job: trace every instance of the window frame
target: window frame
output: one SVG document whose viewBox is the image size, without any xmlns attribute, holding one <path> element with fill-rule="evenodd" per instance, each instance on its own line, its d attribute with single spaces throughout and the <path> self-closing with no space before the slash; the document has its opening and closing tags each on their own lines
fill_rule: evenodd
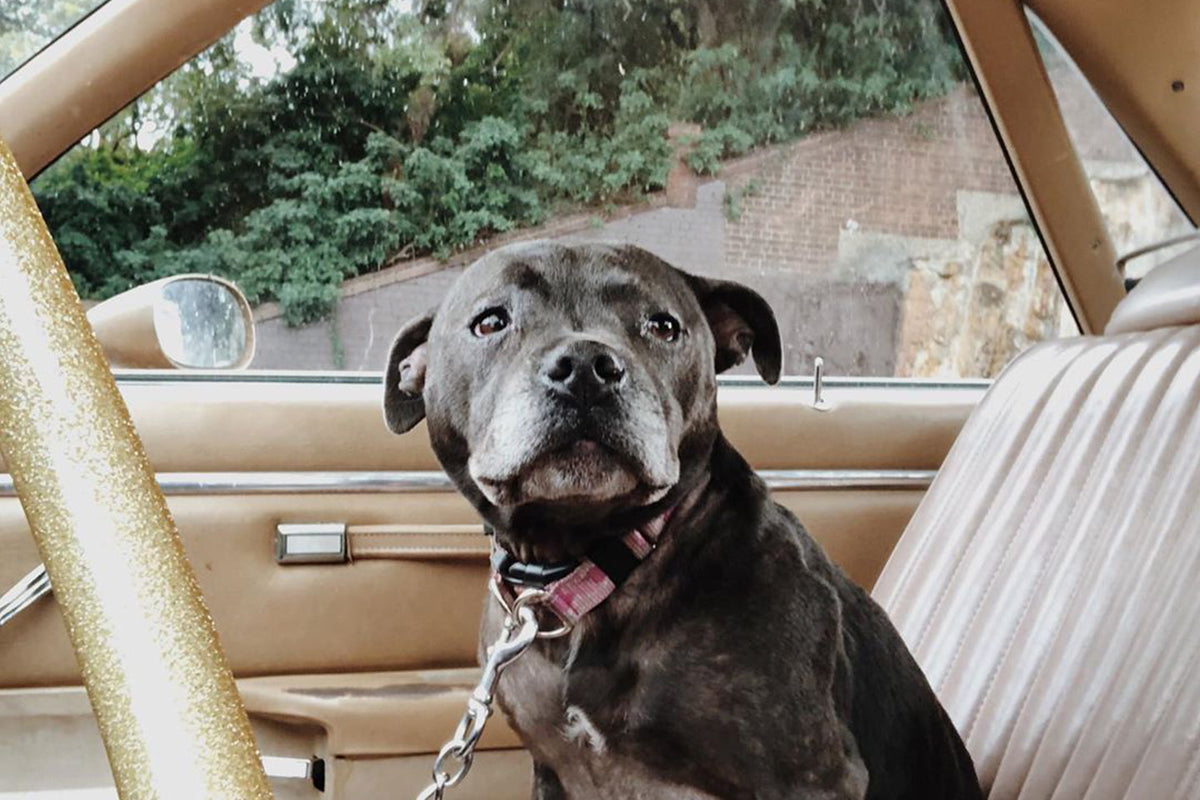
<svg viewBox="0 0 1200 800">
<path fill-rule="evenodd" d="M 1024 5 L 1025 15 L 1033 30 L 1042 37 L 1050 48 L 1056 51 L 1055 55 L 1064 60 L 1069 69 L 1103 109 L 1107 118 L 1137 155 L 1141 163 L 1152 175 L 1158 187 L 1192 228 L 1190 233 L 1174 234 L 1143 243 L 1124 252 L 1116 251 L 1116 267 L 1128 290 L 1141 279 L 1131 279 L 1126 276 L 1126 264 L 1164 249 L 1169 249 L 1200 236 L 1200 228 L 1184 206 L 1178 195 L 1165 180 L 1157 166 L 1151 162 L 1127 128 L 1107 106 L 1091 81 L 1052 30 L 1031 6 Z M 1051 67 L 1039 46 L 1037 51 L 1056 97 L 1060 92 L 1053 79 L 1049 78 Z M 1075 137 L 1073 127 L 1064 113 L 1063 118 L 1074 148 Z M 1089 184 L 1093 177 L 1089 174 Z"/>
<path fill-rule="evenodd" d="M 69 35 L 74 29 L 84 23 L 93 15 L 110 2 L 117 2 L 117 0 L 100 0 L 96 4 L 51 38 L 43 43 L 4 74 L 0 74 L 0 85 L 18 72 L 65 36 Z"/>
<path fill-rule="evenodd" d="M 191 383 L 258 383 L 382 385 L 383 371 L 275 370 L 187 370 L 118 368 L 113 370 L 118 384 Z M 828 389 L 986 389 L 994 383 L 994 378 L 929 378 L 823 376 L 821 385 Z M 725 375 L 716 376 L 718 386 L 724 388 L 762 388 L 767 385 L 756 375 Z M 781 376 L 774 388 L 815 392 L 815 376 L 792 375 Z"/>
<path fill-rule="evenodd" d="M 1082 334 L 1099 334 L 1125 291 L 1115 266 L 1116 255 L 1077 152 L 1071 141 L 1021 3 L 977 3 L 970 0 L 941 0 L 951 18 L 957 39 L 1020 194 L 1067 303 Z"/>
<path fill-rule="evenodd" d="M 162 2 L 158 0 L 108 0 L 0 81 L 0 138 L 6 142 L 27 180 L 31 180 L 89 134 L 260 9 L 273 0 L 188 0 L 184 2 Z"/>
</svg>

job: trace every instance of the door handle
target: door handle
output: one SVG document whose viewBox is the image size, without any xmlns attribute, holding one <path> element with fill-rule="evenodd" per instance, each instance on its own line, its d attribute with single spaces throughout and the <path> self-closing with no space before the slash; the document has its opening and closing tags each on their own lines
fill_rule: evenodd
<svg viewBox="0 0 1200 800">
<path fill-rule="evenodd" d="M 275 549 L 276 561 L 281 564 L 342 563 L 348 560 L 349 556 L 347 545 L 347 529 L 344 523 L 281 523 L 276 526 Z"/>
</svg>

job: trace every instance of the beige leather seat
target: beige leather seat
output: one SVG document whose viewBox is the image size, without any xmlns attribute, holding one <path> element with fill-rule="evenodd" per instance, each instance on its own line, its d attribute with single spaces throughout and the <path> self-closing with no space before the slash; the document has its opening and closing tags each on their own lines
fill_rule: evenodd
<svg viewBox="0 0 1200 800">
<path fill-rule="evenodd" d="M 1061 340 L 1035 346 L 1007 368 L 966 425 L 878 582 L 873 595 L 888 610 L 962 733 L 990 798 L 1176 800 L 1200 798 L 1200 252 L 1199 248 L 1157 268 L 1120 304 L 1103 336 Z"/>
</svg>

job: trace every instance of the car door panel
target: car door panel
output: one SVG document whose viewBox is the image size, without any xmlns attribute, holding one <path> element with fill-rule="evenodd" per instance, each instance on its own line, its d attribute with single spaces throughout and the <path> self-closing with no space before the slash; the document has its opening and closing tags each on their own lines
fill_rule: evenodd
<svg viewBox="0 0 1200 800">
<path fill-rule="evenodd" d="M 477 623 L 485 584 L 487 544 L 475 513 L 438 471 L 423 430 L 399 437 L 388 434 L 380 419 L 377 384 L 238 381 L 138 381 L 122 387 L 161 481 L 237 676 L 430 668 L 473 664 Z M 827 410 L 814 410 L 807 387 L 764 388 L 722 387 L 720 415 L 730 438 L 773 485 L 775 497 L 793 510 L 852 577 L 868 588 L 922 495 L 924 487 L 982 389 L 877 386 L 830 388 Z M 52 601 L 36 604 L 0 630 L 0 687 L 63 685 L 78 681 L 74 660 Z M 273 545 L 277 523 L 333 523 L 348 525 L 351 559 L 343 564 L 277 564 Z M 11 485 L 0 489 L 0 583 L 10 586 L 39 560 Z"/>
<path fill-rule="evenodd" d="M 464 534 L 474 511 L 454 493 L 412 494 L 383 495 L 275 495 L 171 497 L 169 503 L 236 676 L 247 676 L 357 670 L 417 669 L 468 664 L 475 659 L 476 630 L 486 587 L 488 542 L 481 532 Z M 776 492 L 779 499 L 804 520 L 830 553 L 859 582 L 869 586 L 923 494 L 914 490 L 792 490 Z M 0 686 L 53 686 L 78 682 L 75 660 L 56 608 L 49 601 L 35 604 L 0 629 Z M 276 523 L 333 522 L 347 522 L 351 561 L 339 564 L 276 564 L 273 542 Z M 8 586 L 37 563 L 37 553 L 16 500 L 0 500 L 3 564 L 0 577 Z M 402 517 L 411 522 L 400 527 L 387 521 Z M 443 519 L 457 523 L 444 533 Z"/>
<path fill-rule="evenodd" d="M 424 754 L 437 751 L 462 716 L 468 696 L 480 674 L 474 667 L 420 670 L 276 676 L 240 679 L 238 684 L 249 712 L 279 719 L 312 721 L 324 731 L 329 750 L 341 757 L 369 757 Z M 488 724 L 480 746 L 484 749 L 515 749 L 522 744 L 500 715 Z"/>
</svg>

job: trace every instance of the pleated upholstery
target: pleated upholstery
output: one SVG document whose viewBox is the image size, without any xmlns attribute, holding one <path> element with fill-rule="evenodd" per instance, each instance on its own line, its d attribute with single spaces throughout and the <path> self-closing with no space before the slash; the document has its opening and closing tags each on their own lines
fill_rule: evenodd
<svg viewBox="0 0 1200 800">
<path fill-rule="evenodd" d="M 894 620 L 967 743 L 986 789 L 998 800 L 1200 799 L 1200 324 L 1130 334 L 1060 340 L 1036 346 L 1010 365 L 969 420 L 877 583 L 873 594 Z"/>
</svg>

